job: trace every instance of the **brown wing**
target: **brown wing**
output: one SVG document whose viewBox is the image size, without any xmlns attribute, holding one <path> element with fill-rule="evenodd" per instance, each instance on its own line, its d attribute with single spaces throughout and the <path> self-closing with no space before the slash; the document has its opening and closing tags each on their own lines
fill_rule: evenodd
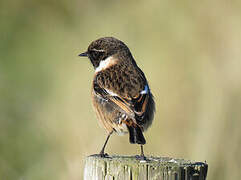
<svg viewBox="0 0 241 180">
<path fill-rule="evenodd" d="M 145 114 L 150 94 L 148 84 L 145 85 L 143 90 L 138 90 L 134 98 L 133 96 L 127 95 L 124 97 L 110 89 L 107 88 L 100 85 L 99 85 L 98 81 L 94 81 L 94 89 L 96 94 L 97 94 L 107 101 L 108 101 L 113 104 L 114 107 L 119 109 L 122 112 L 130 117 L 136 123 L 141 125 L 142 124 L 142 120 Z"/>
</svg>

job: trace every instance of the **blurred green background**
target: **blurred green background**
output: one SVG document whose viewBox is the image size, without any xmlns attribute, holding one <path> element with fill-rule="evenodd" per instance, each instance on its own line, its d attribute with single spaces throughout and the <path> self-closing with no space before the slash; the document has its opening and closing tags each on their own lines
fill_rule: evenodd
<svg viewBox="0 0 241 180">
<path fill-rule="evenodd" d="M 146 74 L 156 100 L 156 114 L 153 125 L 145 134 L 147 141 L 145 148 L 146 155 L 168 156 L 199 161 L 205 161 L 209 164 L 208 179 L 213 180 L 240 179 L 241 173 L 241 62 L 241 1 L 229 1 L 223 0 L 215 1 L 165 1 L 124 1 L 110 0 L 102 1 L 92 0 L 88 1 L 40 0 L 23 0 L 21 1 L 0 1 L 0 180 L 37 180 L 44 179 L 73 180 L 82 179 L 83 169 L 83 164 L 85 156 L 99 152 L 106 137 L 105 131 L 98 125 L 90 100 L 90 89 L 93 76 L 93 68 L 87 59 L 81 59 L 76 55 L 86 50 L 90 42 L 100 37 L 107 36 L 114 36 L 125 42 L 131 50 L 138 64 Z M 115 135 L 111 138 L 106 150 L 110 154 L 134 155 L 139 153 L 139 147 L 128 143 L 128 136 L 119 137 Z"/>
</svg>

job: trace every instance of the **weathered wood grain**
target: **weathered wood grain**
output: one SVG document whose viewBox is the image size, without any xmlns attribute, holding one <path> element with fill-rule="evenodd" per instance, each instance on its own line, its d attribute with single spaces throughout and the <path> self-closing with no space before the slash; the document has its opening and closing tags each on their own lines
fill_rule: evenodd
<svg viewBox="0 0 241 180">
<path fill-rule="evenodd" d="M 175 159 L 167 157 L 147 157 L 147 160 L 140 160 L 133 156 L 111 156 L 103 158 L 97 155 L 91 155 L 86 158 L 85 163 L 84 176 L 84 180 L 206 180 L 208 166 L 206 163 L 200 162 L 195 162 L 187 160 L 181 159 Z"/>
</svg>

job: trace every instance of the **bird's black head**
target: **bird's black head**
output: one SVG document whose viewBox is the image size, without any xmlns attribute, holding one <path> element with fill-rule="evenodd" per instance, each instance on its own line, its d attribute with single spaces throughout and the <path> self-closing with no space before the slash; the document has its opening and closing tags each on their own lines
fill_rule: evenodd
<svg viewBox="0 0 241 180">
<path fill-rule="evenodd" d="M 99 65 L 100 61 L 104 60 L 109 57 L 119 53 L 123 54 L 130 54 L 130 52 L 127 46 L 121 41 L 113 37 L 103 37 L 105 38 L 101 38 L 94 41 L 90 44 L 87 51 L 83 53 L 82 53 L 78 56 L 87 56 L 90 60 L 94 67 L 95 68 L 97 68 Z"/>
</svg>

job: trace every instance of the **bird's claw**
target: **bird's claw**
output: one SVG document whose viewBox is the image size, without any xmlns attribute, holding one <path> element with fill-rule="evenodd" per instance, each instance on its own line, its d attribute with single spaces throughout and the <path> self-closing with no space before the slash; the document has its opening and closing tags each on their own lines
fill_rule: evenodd
<svg viewBox="0 0 241 180">
<path fill-rule="evenodd" d="M 148 159 L 143 155 L 137 155 L 134 157 L 138 160 L 142 161 L 146 161 Z"/>
<path fill-rule="evenodd" d="M 99 156 L 103 158 L 108 157 L 110 156 L 106 153 L 100 153 Z"/>
</svg>

